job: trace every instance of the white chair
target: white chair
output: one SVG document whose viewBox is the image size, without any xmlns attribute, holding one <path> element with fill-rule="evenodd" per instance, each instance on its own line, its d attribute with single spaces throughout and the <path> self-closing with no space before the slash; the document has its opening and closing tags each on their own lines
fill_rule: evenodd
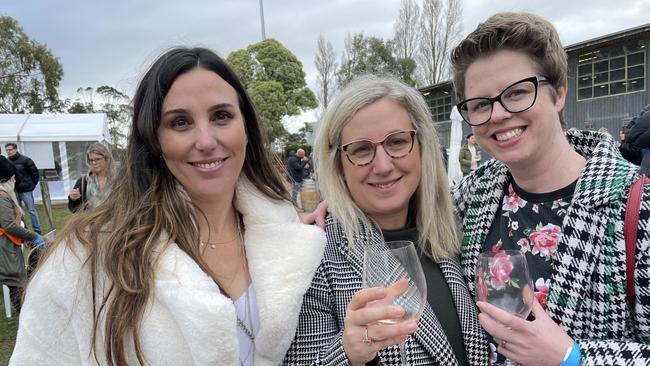
<svg viewBox="0 0 650 366">
<path fill-rule="evenodd" d="M 12 306 L 10 297 L 10 293 L 9 289 L 6 285 L 2 285 L 4 304 L 5 314 L 7 318 L 11 318 L 11 308 Z"/>
</svg>

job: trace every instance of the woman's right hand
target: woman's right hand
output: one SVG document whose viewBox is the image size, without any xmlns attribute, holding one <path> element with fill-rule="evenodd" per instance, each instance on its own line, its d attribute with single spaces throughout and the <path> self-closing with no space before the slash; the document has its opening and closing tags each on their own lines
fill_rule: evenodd
<svg viewBox="0 0 650 366">
<path fill-rule="evenodd" d="M 411 320 L 390 325 L 377 323 L 381 320 L 400 319 L 404 314 L 404 309 L 398 306 L 390 305 L 376 305 L 388 296 L 387 288 L 368 288 L 356 291 L 347 307 L 342 338 L 342 345 L 351 366 L 363 365 L 376 357 L 378 351 L 388 347 L 405 341 L 409 334 L 416 332 L 417 328 L 417 321 Z"/>
<path fill-rule="evenodd" d="M 80 190 L 77 188 L 73 188 L 75 189 L 70 190 L 69 194 L 69 198 L 74 201 L 78 200 L 81 196 Z"/>
<path fill-rule="evenodd" d="M 321 201 L 313 212 L 303 217 L 302 222 L 304 224 L 310 225 L 314 224 L 318 226 L 324 230 L 325 228 L 325 219 L 327 215 L 328 210 L 328 206 L 326 201 Z"/>
</svg>

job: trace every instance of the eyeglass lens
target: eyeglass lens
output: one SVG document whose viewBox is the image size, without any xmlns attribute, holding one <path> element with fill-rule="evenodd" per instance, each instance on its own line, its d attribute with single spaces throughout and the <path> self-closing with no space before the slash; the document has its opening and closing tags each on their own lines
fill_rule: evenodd
<svg viewBox="0 0 650 366">
<path fill-rule="evenodd" d="M 401 131 L 388 135 L 383 141 L 375 143 L 371 141 L 364 140 L 353 142 L 345 146 L 344 149 L 350 161 L 355 164 L 360 165 L 369 164 L 374 158 L 376 151 L 376 145 L 381 144 L 388 155 L 393 158 L 400 158 L 405 156 L 412 151 L 414 131 Z"/>
<path fill-rule="evenodd" d="M 487 122 L 491 117 L 493 110 L 494 103 L 499 102 L 508 112 L 513 113 L 521 112 L 531 107 L 535 102 L 537 90 L 537 84 L 531 80 L 524 80 L 505 89 L 500 95 L 493 99 L 483 98 L 474 98 L 467 101 L 460 106 L 460 113 L 467 122 L 472 125 L 479 125 Z"/>
</svg>

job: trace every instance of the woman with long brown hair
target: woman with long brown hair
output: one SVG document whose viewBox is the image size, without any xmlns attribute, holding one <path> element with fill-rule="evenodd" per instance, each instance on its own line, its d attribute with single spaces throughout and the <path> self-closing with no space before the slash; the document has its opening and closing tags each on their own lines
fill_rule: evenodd
<svg viewBox="0 0 650 366">
<path fill-rule="evenodd" d="M 320 230 L 301 224 L 282 181 L 270 162 L 252 103 L 234 73 L 217 54 L 202 48 L 175 48 L 160 56 L 146 73 L 135 94 L 133 121 L 125 159 L 108 198 L 97 207 L 72 218 L 47 253 L 28 287 L 11 365 L 39 364 L 56 365 L 82 364 L 121 365 L 279 365 L 294 335 L 301 303 L 323 252 L 324 236 Z"/>
</svg>

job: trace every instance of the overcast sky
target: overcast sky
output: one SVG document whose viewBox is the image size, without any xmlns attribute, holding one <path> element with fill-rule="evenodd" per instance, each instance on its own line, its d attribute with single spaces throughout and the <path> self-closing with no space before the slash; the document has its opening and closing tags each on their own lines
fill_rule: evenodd
<svg viewBox="0 0 650 366">
<path fill-rule="evenodd" d="M 63 65 L 64 77 L 60 85 L 60 97 L 74 99 L 80 96 L 75 91 L 80 87 L 110 85 L 132 96 L 139 78 L 156 56 L 173 45 L 202 45 L 213 49 L 225 58 L 231 52 L 261 40 L 259 0 L 185 0 L 181 1 L 147 0 L 126 1 L 122 0 L 24 0 L 20 1 L 3 1 L 0 12 L 17 20 L 29 37 L 48 46 Z M 302 61 L 309 86 L 315 88 L 315 68 L 313 63 L 318 35 L 322 35 L 333 44 L 339 60 L 347 33 L 362 32 L 366 35 L 391 38 L 400 0 L 264 0 L 264 16 L 267 36 L 279 40 Z M 564 44 L 568 45 L 650 22 L 650 0 L 530 0 L 463 0 L 463 36 L 475 28 L 477 24 L 495 12 L 524 10 L 533 12 L 551 21 L 557 28 Z"/>
</svg>

